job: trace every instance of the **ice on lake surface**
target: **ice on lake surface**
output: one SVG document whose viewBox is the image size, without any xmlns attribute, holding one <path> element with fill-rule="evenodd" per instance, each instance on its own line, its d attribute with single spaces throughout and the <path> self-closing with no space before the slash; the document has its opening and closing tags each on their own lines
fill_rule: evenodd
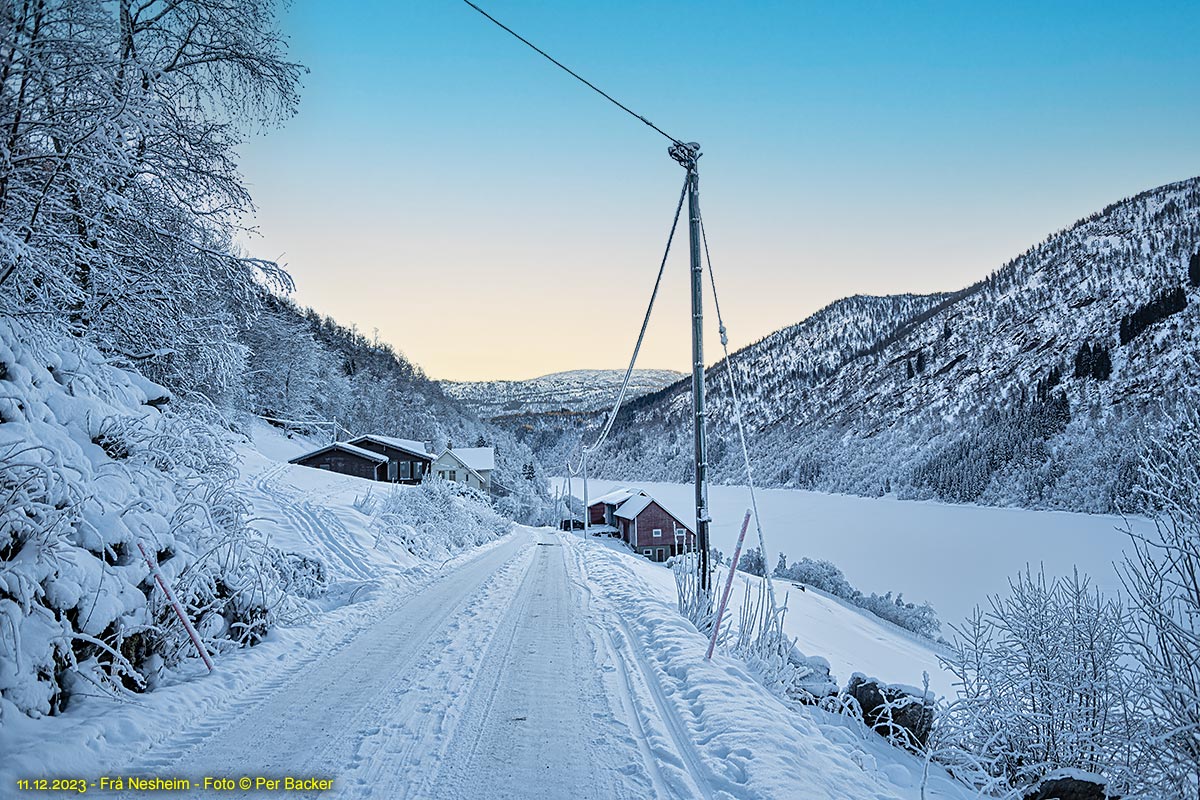
<svg viewBox="0 0 1200 800">
<path fill-rule="evenodd" d="M 1116 516 L 899 500 L 891 497 L 872 498 L 783 489 L 759 489 L 758 498 L 769 554 L 769 567 L 774 567 L 781 549 L 791 562 L 804 557 L 833 561 L 861 592 L 902 592 L 906 602 L 932 602 L 943 623 L 943 635 L 950 635 L 946 623 L 959 623 L 978 604 L 986 606 L 986 595 L 1007 592 L 1009 578 L 1029 565 L 1044 564 L 1048 575 L 1069 574 L 1075 565 L 1108 595 L 1121 592 L 1121 583 L 1113 563 L 1121 560 L 1130 538 L 1119 530 L 1127 521 Z M 728 556 L 732 552 L 743 515 L 750 503 L 746 487 L 712 485 L 709 491 L 713 544 Z M 589 481 L 589 495 L 593 498 L 622 485 L 644 488 L 684 521 L 694 520 L 694 490 L 691 484 L 597 480 Z M 1153 523 L 1142 518 L 1128 520 L 1138 531 L 1153 532 Z M 576 496 L 583 495 L 579 478 L 571 485 Z M 752 526 L 746 547 L 757 546 Z"/>
</svg>

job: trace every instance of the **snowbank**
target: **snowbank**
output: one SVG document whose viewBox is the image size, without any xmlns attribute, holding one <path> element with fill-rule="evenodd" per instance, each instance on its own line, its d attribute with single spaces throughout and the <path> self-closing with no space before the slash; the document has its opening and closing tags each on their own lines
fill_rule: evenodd
<svg viewBox="0 0 1200 800">
<path fill-rule="evenodd" d="M 576 568 L 585 576 L 590 605 L 619 633 L 613 637 L 613 649 L 621 669 L 630 673 L 631 703 L 653 709 L 667 721 L 664 730 L 647 730 L 653 748 L 656 738 L 673 740 L 676 748 L 692 754 L 686 771 L 702 780 L 710 795 L 743 798 L 921 798 L 922 760 L 895 748 L 857 722 L 808 707 L 790 707 L 762 687 L 742 662 L 718 654 L 712 661 L 705 661 L 706 639 L 677 611 L 673 578 L 667 569 L 614 547 L 564 534 L 559 539 L 574 551 Z M 925 794 L 926 798 L 967 798 L 975 795 L 934 765 Z"/>
<path fill-rule="evenodd" d="M 0 487 L 4 525 L 0 529 L 0 722 L 22 712 L 35 717 L 62 712 L 76 692 L 119 692 L 152 688 L 163 667 L 180 663 L 191 647 L 154 586 L 138 544 L 154 555 L 214 650 L 256 641 L 265 633 L 286 597 L 279 591 L 271 553 L 255 544 L 235 482 L 228 450 L 212 427 L 169 411 L 168 392 L 137 375 L 109 366 L 98 352 L 75 340 L 65 340 L 0 320 Z"/>
</svg>

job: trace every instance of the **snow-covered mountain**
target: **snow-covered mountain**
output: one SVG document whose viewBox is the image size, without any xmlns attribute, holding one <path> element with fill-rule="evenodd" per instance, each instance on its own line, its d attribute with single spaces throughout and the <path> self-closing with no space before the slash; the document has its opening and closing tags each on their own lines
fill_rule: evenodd
<svg viewBox="0 0 1200 800">
<path fill-rule="evenodd" d="M 769 485 L 798 486 L 871 495 L 896 490 L 903 496 L 1100 511 L 1130 508 L 1140 446 L 1148 431 L 1162 433 L 1161 409 L 1177 402 L 1200 378 L 1200 178 L 1154 189 L 1112 205 L 1041 242 L 974 285 L 948 295 L 846 298 L 732 356 L 744 391 L 757 479 Z M 628 404 L 594 469 L 613 478 L 687 480 L 691 477 L 690 386 L 683 380 Z M 712 477 L 734 483 L 745 476 L 736 442 L 725 362 L 708 369 Z M 586 424 L 558 419 L 532 421 L 526 417 L 519 428 L 547 463 L 559 463 Z"/>
<path fill-rule="evenodd" d="M 441 381 L 445 393 L 462 401 L 484 419 L 517 413 L 568 412 L 586 412 L 610 406 L 620 388 L 625 370 L 575 370 L 546 375 L 528 380 L 468 382 Z M 643 369 L 633 371 L 627 396 L 633 398 L 657 391 L 679 380 L 683 374 L 670 370 Z"/>
</svg>

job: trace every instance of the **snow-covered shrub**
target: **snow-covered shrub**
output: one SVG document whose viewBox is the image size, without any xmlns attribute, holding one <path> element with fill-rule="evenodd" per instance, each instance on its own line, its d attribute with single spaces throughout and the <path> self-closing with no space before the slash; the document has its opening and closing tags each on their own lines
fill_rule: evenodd
<svg viewBox="0 0 1200 800">
<path fill-rule="evenodd" d="M 306 598 L 315 598 L 324 595 L 330 583 L 327 567 L 324 562 L 319 559 L 299 554 L 285 552 L 271 547 L 274 566 L 280 577 L 281 588 L 290 594 Z"/>
<path fill-rule="evenodd" d="M 760 549 L 756 547 L 752 547 L 744 550 L 739 559 L 738 566 L 739 571 L 752 575 L 763 576 L 766 574 L 766 567 L 764 558 Z"/>
<path fill-rule="evenodd" d="M 1148 744 L 1150 782 L 1165 796 L 1200 798 L 1200 412 L 1194 403 L 1171 415 L 1173 434 L 1160 444 L 1151 445 L 1142 457 L 1143 482 L 1140 491 L 1146 506 L 1155 512 L 1157 537 L 1143 537 L 1128 529 L 1134 546 L 1122 566 L 1122 577 L 1133 602 L 1134 620 L 1132 637 L 1135 657 L 1146 674 L 1153 729 Z"/>
<path fill-rule="evenodd" d="M 952 653 L 943 663 L 956 677 L 957 697 L 940 710 L 934 728 L 935 757 L 966 780 L 989 792 L 1005 792 L 1032 784 L 1057 769 L 1070 768 L 1106 775 L 1116 786 L 1135 784 L 1144 735 L 1140 700 L 1144 687 L 1137 672 L 1130 669 L 1129 615 L 1118 601 L 1105 598 L 1081 575 L 1051 580 L 1028 570 L 1010 582 L 1010 595 L 990 597 L 990 611 L 979 609 L 962 625 L 956 627 Z"/>
<path fill-rule="evenodd" d="M 880 617 L 926 638 L 934 639 L 940 631 L 941 626 L 936 613 L 928 602 L 919 605 L 904 602 L 901 593 L 894 596 L 890 591 L 881 596 L 873 593 L 868 596 L 859 595 L 853 602 L 857 605 Z"/>
<path fill-rule="evenodd" d="M 0 716 L 12 709 L 34 716 L 61 712 L 75 688 L 94 685 L 141 690 L 153 685 L 157 671 L 191 652 L 186 635 L 165 604 L 139 548 L 143 544 L 196 622 L 216 614 L 222 625 L 205 627 L 215 651 L 231 640 L 252 643 L 263 635 L 281 598 L 278 578 L 246 522 L 246 508 L 232 486 L 236 475 L 222 439 L 209 425 L 164 409 L 166 391 L 133 373 L 110 367 L 99 353 L 74 339 L 0 320 L 0 360 L 5 366 L 0 395 Z"/>
<path fill-rule="evenodd" d="M 471 547 L 478 546 L 508 533 L 512 524 L 492 508 L 486 495 L 459 483 L 429 478 L 417 487 L 398 487 L 378 500 L 373 518 L 377 532 L 376 547 L 397 544 L 414 555 L 423 558 L 446 558 Z"/>
<path fill-rule="evenodd" d="M 781 554 L 773 575 L 781 578 L 817 588 L 869 611 L 875 615 L 926 638 L 935 639 L 940 632 L 941 624 L 933 607 L 927 602 L 920 605 L 904 602 L 900 593 L 893 597 L 890 591 L 881 596 L 874 593 L 866 595 L 851 585 L 840 569 L 829 561 L 804 558 L 788 566 L 785 554 Z"/>
<path fill-rule="evenodd" d="M 799 583 L 816 587 L 835 596 L 850 600 L 860 593 L 852 586 L 838 567 L 828 560 L 814 560 L 806 557 L 788 566 L 785 558 L 781 553 L 781 562 L 774 572 L 775 576 Z"/>
</svg>

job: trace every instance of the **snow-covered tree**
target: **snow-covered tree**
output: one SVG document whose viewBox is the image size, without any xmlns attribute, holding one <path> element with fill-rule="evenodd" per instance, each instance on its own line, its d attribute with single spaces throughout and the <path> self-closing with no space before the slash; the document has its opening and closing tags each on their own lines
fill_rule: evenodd
<svg viewBox="0 0 1200 800">
<path fill-rule="evenodd" d="M 235 166 L 234 151 L 247 121 L 270 125 L 294 111 L 301 67 L 286 60 L 271 1 L 207 0 L 99 3 L 92 0 L 41 0 L 5 3 L 0 11 L 0 124 L 5 136 L 0 158 L 0 302 L 10 313 L 35 314 L 91 341 L 109 355 L 177 389 L 219 395 L 236 382 L 245 353 L 235 339 L 254 311 L 263 286 L 288 287 L 288 277 L 275 264 L 239 255 L 231 243 L 251 202 Z"/>
<path fill-rule="evenodd" d="M 1071 577 L 1051 579 L 1028 569 L 1010 581 L 1009 595 L 989 597 L 989 611 L 977 609 L 973 617 L 954 629 L 953 654 L 943 661 L 957 679 L 958 696 L 941 714 L 935 726 L 938 757 L 967 779 L 989 790 L 1021 788 L 1057 769 L 1070 768 L 1101 774 L 1120 785 L 1137 784 L 1144 718 L 1138 706 L 1143 687 L 1138 673 L 1130 669 L 1130 616 L 1118 601 L 1106 598 L 1076 571 Z"/>
<path fill-rule="evenodd" d="M 1172 415 L 1176 428 L 1170 438 L 1149 448 L 1142 460 L 1142 493 L 1156 514 L 1157 536 L 1143 536 L 1129 531 L 1134 546 L 1123 564 L 1123 579 L 1134 604 L 1135 622 L 1132 639 L 1137 660 L 1147 674 L 1154 729 L 1150 751 L 1158 788 L 1166 796 L 1200 798 L 1200 415 L 1194 402 Z"/>
</svg>

